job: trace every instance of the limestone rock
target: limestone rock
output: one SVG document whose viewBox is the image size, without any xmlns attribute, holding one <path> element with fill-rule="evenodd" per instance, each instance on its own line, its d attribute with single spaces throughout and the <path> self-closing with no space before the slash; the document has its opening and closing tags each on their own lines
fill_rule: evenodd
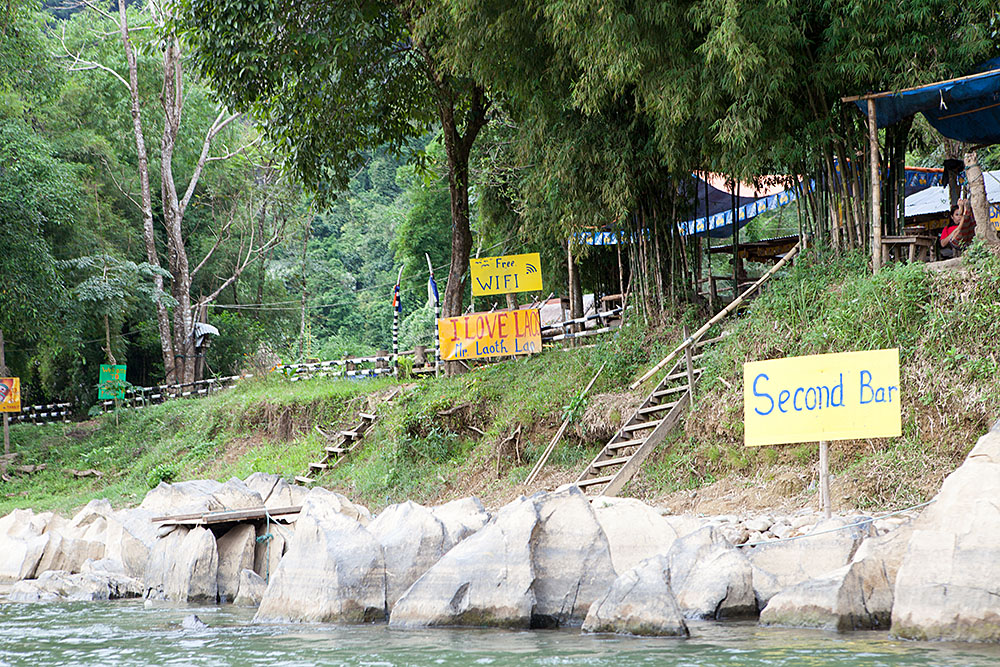
<svg viewBox="0 0 1000 667">
<path fill-rule="evenodd" d="M 996 500 L 1000 495 L 1000 421 L 988 433 L 981 437 L 962 465 L 945 480 L 934 501 L 915 522 L 912 537 L 896 579 L 891 631 L 894 636 L 911 639 L 930 640 L 1000 642 L 1000 508 Z"/>
<path fill-rule="evenodd" d="M 233 477 L 211 495 L 223 511 L 247 509 L 255 509 L 264 507 L 264 501 L 259 493 L 249 488 L 243 481 Z"/>
<path fill-rule="evenodd" d="M 856 518 L 833 517 L 817 524 L 809 534 L 814 536 L 800 539 L 744 548 L 743 552 L 749 559 L 754 568 L 770 576 L 759 575 L 755 572 L 755 588 L 760 608 L 765 606 L 770 597 L 780 590 L 836 570 L 849 563 L 864 538 L 871 536 L 871 524 L 851 525 L 857 522 Z M 770 587 L 758 584 L 758 580 L 771 582 Z"/>
<path fill-rule="evenodd" d="M 852 563 L 820 577 L 786 588 L 772 598 L 760 615 L 760 624 L 765 625 L 817 628 L 842 632 L 854 630 L 888 629 L 893 599 L 891 584 L 881 561 L 876 558 L 867 558 Z"/>
<path fill-rule="evenodd" d="M 267 579 L 277 570 L 282 557 L 287 550 L 293 533 L 286 525 L 266 522 L 258 525 L 256 532 L 256 540 L 253 567 L 252 569 L 259 575 Z"/>
<path fill-rule="evenodd" d="M 540 524 L 535 502 L 523 497 L 502 508 L 486 526 L 454 547 L 415 582 L 396 603 L 390 616 L 390 627 L 444 626 L 453 625 L 529 628 L 535 601 L 533 585 L 535 579 L 531 556 L 531 544 Z"/>
<path fill-rule="evenodd" d="M 587 499 L 576 486 L 568 486 L 560 491 L 519 499 L 507 505 L 482 529 L 454 547 L 411 586 L 397 602 L 390 617 L 390 625 L 405 627 L 445 625 L 470 625 L 520 628 L 553 626 L 580 622 L 593 602 L 607 590 L 613 580 L 613 569 L 607 540 Z"/>
<path fill-rule="evenodd" d="M 255 607 L 259 605 L 267 587 L 267 583 L 264 578 L 257 574 L 252 570 L 245 569 L 240 571 L 238 583 L 238 592 L 233 602 L 237 606 Z"/>
<path fill-rule="evenodd" d="M 137 508 L 118 512 L 106 519 L 107 523 L 105 545 L 105 557 L 122 562 L 127 575 L 136 578 L 143 577 L 151 549 L 157 539 L 157 525 L 151 522 L 154 512 Z"/>
<path fill-rule="evenodd" d="M 256 492 L 263 498 L 264 505 L 269 509 L 281 508 L 300 505 L 309 489 L 296 485 L 289 484 L 285 479 L 278 475 L 259 472 L 255 472 L 244 480 L 247 487 Z"/>
<path fill-rule="evenodd" d="M 257 621 L 362 622 L 376 621 L 385 619 L 385 568 L 381 547 L 373 536 L 356 520 L 344 514 L 330 496 L 337 495 L 314 488 L 305 499 L 289 548 L 276 570 L 271 572 L 271 579 L 255 617 Z"/>
<path fill-rule="evenodd" d="M 535 573 L 533 625 L 550 627 L 582 623 L 591 604 L 608 590 L 615 577 L 608 540 L 586 495 L 575 485 L 563 491 L 533 496 L 541 526 L 533 542 L 531 555 Z"/>
<path fill-rule="evenodd" d="M 31 578 L 35 575 L 37 567 L 52 536 L 44 532 L 52 516 L 36 515 L 30 510 L 15 510 L 0 519 L 0 583 L 9 583 Z"/>
<path fill-rule="evenodd" d="M 171 515 L 193 513 L 201 513 L 223 510 L 224 506 L 211 495 L 220 490 L 223 486 L 218 481 L 210 480 L 194 480 L 170 484 L 162 482 L 148 493 L 138 507 L 155 515 Z"/>
<path fill-rule="evenodd" d="M 676 529 L 655 509 L 638 500 L 629 498 L 612 498 L 598 497 L 593 500 L 592 504 L 596 517 L 608 540 L 613 565 L 616 572 L 623 573 L 633 568 L 646 559 L 659 555 L 665 555 L 679 535 Z"/>
<path fill-rule="evenodd" d="M 137 580 L 122 574 L 91 572 L 71 574 L 66 571 L 46 571 L 36 579 L 17 582 L 12 588 L 9 599 L 15 602 L 91 601 L 103 601 L 139 597 L 142 592 L 142 584 Z"/>
<path fill-rule="evenodd" d="M 155 543 L 150 553 L 143 579 L 146 600 L 180 602 L 217 602 L 218 557 L 214 535 L 210 531 L 200 527 L 190 529 L 181 527 Z"/>
<path fill-rule="evenodd" d="M 748 559 L 726 540 L 718 528 L 707 526 L 676 541 L 668 554 L 669 582 L 677 603 L 687 618 L 708 619 L 718 619 L 742 617 L 756 615 L 757 605 L 753 587 L 752 567 Z"/>
<path fill-rule="evenodd" d="M 381 545 L 384 554 L 386 575 L 386 601 L 390 610 L 403 593 L 453 546 L 444 525 L 435 515 L 433 511 L 411 501 L 389 506 L 374 519 L 368 528 Z"/>
<path fill-rule="evenodd" d="M 105 544 L 101 542 L 64 536 L 57 532 L 47 534 L 49 538 L 42 556 L 39 561 L 35 571 L 36 575 L 48 571 L 65 571 L 71 573 L 79 573 L 84 562 L 88 560 L 97 560 L 105 557 Z M 104 522 L 103 518 L 99 521 Z"/>
<path fill-rule="evenodd" d="M 344 496 L 338 493 L 326 490 L 321 487 L 313 487 L 302 500 L 303 507 L 309 502 L 314 516 L 327 515 L 332 512 L 342 514 L 359 522 L 365 527 L 371 522 L 371 515 L 369 510 L 363 506 L 352 502 Z"/>
<path fill-rule="evenodd" d="M 254 558 L 256 543 L 256 532 L 254 526 L 248 523 L 243 523 L 235 526 L 217 539 L 218 564 L 217 575 L 219 601 L 224 603 L 233 601 L 239 591 L 241 570 L 252 569 L 254 562 Z"/>
<path fill-rule="evenodd" d="M 441 505 L 430 508 L 436 518 L 441 521 L 445 529 L 448 543 L 453 546 L 479 530 L 489 521 L 490 517 L 480 500 L 474 497 L 466 497 Z"/>
<path fill-rule="evenodd" d="M 668 559 L 663 554 L 649 559 L 619 576 L 606 594 L 591 606 L 582 627 L 585 632 L 609 632 L 648 636 L 670 636 L 687 637 L 689 632 L 681 611 L 667 582 Z"/>
</svg>

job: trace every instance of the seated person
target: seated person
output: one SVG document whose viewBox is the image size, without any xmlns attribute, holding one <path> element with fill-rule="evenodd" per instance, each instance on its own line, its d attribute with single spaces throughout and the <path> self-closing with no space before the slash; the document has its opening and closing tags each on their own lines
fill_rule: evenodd
<svg viewBox="0 0 1000 667">
<path fill-rule="evenodd" d="M 974 220 L 967 201 L 959 200 L 958 204 L 951 206 L 951 225 L 945 226 L 940 235 L 940 244 L 943 257 L 954 257 L 966 246 L 970 243 L 974 235 L 975 227 Z"/>
</svg>

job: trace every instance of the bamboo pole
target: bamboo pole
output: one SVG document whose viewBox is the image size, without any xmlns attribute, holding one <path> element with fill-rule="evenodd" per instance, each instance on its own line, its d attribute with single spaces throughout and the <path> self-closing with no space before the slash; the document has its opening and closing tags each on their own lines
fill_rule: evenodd
<svg viewBox="0 0 1000 667">
<path fill-rule="evenodd" d="M 872 212 L 871 228 L 872 232 L 872 263 L 873 273 L 877 273 L 881 267 L 881 201 L 879 163 L 879 154 L 878 133 L 875 104 L 873 100 L 868 99 L 868 121 L 870 152 L 871 182 Z"/>
<path fill-rule="evenodd" d="M 832 514 L 832 506 L 830 490 L 829 465 L 828 462 L 829 455 L 828 453 L 829 445 L 827 441 L 820 441 L 819 446 L 819 467 L 820 489 L 821 508 L 825 518 L 830 518 Z"/>
<path fill-rule="evenodd" d="M 531 484 L 535 479 L 564 433 L 570 421 L 570 414 L 564 420 L 558 430 L 529 474 L 524 483 L 525 486 Z M 606 361 L 599 369 L 578 397 L 584 398 L 606 366 Z"/>
<path fill-rule="evenodd" d="M 686 339 L 660 362 L 641 377 L 629 386 L 630 390 L 634 390 L 673 360 L 676 355 L 695 343 L 713 325 L 737 308 L 743 301 L 747 297 L 789 261 L 800 250 L 801 240 L 772 268 L 726 307 L 714 316 L 694 333 Z"/>
</svg>

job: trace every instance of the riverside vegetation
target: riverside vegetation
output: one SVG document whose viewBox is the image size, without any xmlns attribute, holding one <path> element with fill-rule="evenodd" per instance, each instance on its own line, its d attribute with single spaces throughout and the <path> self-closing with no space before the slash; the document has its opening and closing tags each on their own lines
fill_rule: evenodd
<svg viewBox="0 0 1000 667">
<path fill-rule="evenodd" d="M 381 418 L 355 458 L 319 480 L 374 509 L 405 499 L 431 503 L 473 494 L 496 506 L 524 491 L 519 485 L 565 415 L 575 420 L 537 484 L 548 489 L 571 480 L 628 411 L 631 398 L 620 389 L 681 337 L 677 328 L 648 329 L 629 323 L 595 347 L 551 352 L 483 367 L 465 376 L 422 379 L 391 403 L 381 402 L 393 381 L 313 380 L 291 383 L 281 376 L 245 382 L 233 390 L 196 400 L 183 400 L 119 414 L 76 424 L 12 427 L 12 444 L 21 464 L 46 465 L 43 471 L 2 483 L 1 511 L 19 507 L 67 510 L 102 496 L 118 504 L 135 503 L 158 482 L 207 477 L 221 479 L 261 472 L 291 476 L 304 470 L 325 445 L 319 429 L 331 431 L 352 421 L 358 411 L 377 409 Z M 838 506 L 875 511 L 912 505 L 930 498 L 1000 411 L 1000 399 L 994 389 L 999 360 L 990 343 L 1000 337 L 1000 259 L 978 245 L 966 254 L 960 271 L 931 272 L 918 265 L 894 265 L 871 277 L 860 254 L 841 256 L 812 248 L 741 316 L 724 323 L 731 335 L 711 352 L 687 427 L 662 446 L 624 494 L 669 504 L 692 489 L 706 496 L 714 484 L 731 488 L 772 488 L 771 501 L 816 502 L 810 483 L 814 476 L 814 445 L 749 449 L 742 446 L 742 362 L 806 354 L 899 346 L 904 397 L 902 438 L 838 443 L 830 450 Z M 586 402 L 575 397 L 603 362 L 609 363 Z M 102 478 L 73 479 L 66 469 L 101 470 Z M 696 325 L 693 311 L 674 319 Z"/>
</svg>

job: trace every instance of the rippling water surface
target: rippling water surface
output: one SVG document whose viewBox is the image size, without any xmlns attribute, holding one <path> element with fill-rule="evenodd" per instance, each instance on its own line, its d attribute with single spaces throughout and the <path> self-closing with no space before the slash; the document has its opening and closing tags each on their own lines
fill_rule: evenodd
<svg viewBox="0 0 1000 667">
<path fill-rule="evenodd" d="M 883 632 L 844 635 L 814 631 L 761 628 L 752 623 L 692 623 L 692 638 L 681 640 L 582 635 L 577 631 L 507 631 L 466 629 L 392 630 L 385 626 L 252 625 L 252 610 L 224 607 L 144 608 L 141 602 L 120 603 L 0 604 L 0 663 L 15 665 L 210 665 L 226 664 L 282 666 L 289 665 L 592 665 L 599 666 L 648 664 L 692 667 L 726 665 L 797 666 L 806 665 L 911 666 L 935 665 L 1000 666 L 1000 646 L 890 641 Z M 200 630 L 183 630 L 180 621 L 194 612 L 210 627 Z"/>
</svg>

